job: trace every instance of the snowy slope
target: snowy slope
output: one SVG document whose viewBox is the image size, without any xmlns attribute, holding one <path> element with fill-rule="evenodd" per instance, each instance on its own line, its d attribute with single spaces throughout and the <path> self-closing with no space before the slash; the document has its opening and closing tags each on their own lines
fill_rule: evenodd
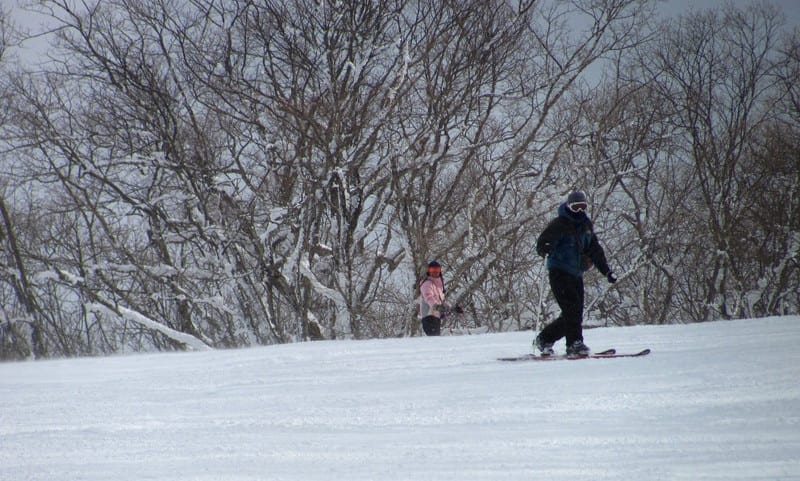
<svg viewBox="0 0 800 481">
<path fill-rule="evenodd" d="M 597 329 L 585 332 L 587 344 L 598 350 L 612 346 L 624 352 L 650 346 L 654 353 L 645 358 L 534 363 L 500 363 L 495 357 L 528 352 L 532 333 L 285 345 L 246 350 L 126 356 L 107 358 L 0 364 L 0 480 L 98 480 L 494 480 L 800 480 L 800 316 L 690 325 Z"/>
</svg>

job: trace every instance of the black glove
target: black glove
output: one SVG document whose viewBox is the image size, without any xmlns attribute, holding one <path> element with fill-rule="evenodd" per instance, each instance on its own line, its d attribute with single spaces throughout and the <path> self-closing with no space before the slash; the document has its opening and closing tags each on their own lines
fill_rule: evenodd
<svg viewBox="0 0 800 481">
<path fill-rule="evenodd" d="M 550 243 L 546 243 L 541 246 L 537 246 L 537 254 L 541 257 L 543 258 L 550 254 L 552 247 Z"/>
<path fill-rule="evenodd" d="M 617 278 L 610 270 L 606 276 L 606 277 L 609 283 L 613 284 L 617 282 Z"/>
</svg>

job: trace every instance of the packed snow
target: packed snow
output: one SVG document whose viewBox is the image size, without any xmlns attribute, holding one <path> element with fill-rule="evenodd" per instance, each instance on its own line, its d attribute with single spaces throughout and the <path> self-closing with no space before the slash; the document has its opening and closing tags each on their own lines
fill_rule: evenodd
<svg viewBox="0 0 800 481">
<path fill-rule="evenodd" d="M 586 343 L 598 351 L 612 346 L 627 353 L 649 346 L 653 354 L 642 358 L 506 363 L 495 358 L 529 352 L 532 332 L 427 338 L 303 343 L 241 350 L 137 355 L 0 364 L 0 481 L 233 480 L 488 480 L 800 480 L 800 315 L 702 324 L 593 329 L 585 331 Z"/>
</svg>

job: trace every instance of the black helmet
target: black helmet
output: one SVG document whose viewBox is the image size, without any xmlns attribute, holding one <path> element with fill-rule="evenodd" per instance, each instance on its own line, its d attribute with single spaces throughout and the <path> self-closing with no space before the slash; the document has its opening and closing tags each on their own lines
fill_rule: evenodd
<svg viewBox="0 0 800 481">
<path fill-rule="evenodd" d="M 567 199 L 567 204 L 579 202 L 588 203 L 587 198 L 584 192 L 580 191 L 575 191 L 571 193 L 570 193 Z"/>
<path fill-rule="evenodd" d="M 580 191 L 575 191 L 570 193 L 567 199 L 566 204 L 569 210 L 576 213 L 585 211 L 588 207 L 588 203 L 587 198 L 584 192 Z"/>
</svg>

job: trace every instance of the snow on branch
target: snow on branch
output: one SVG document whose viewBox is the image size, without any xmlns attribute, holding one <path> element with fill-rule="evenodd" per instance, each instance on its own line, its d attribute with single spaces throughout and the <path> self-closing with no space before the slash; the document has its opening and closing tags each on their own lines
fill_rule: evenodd
<svg viewBox="0 0 800 481">
<path fill-rule="evenodd" d="M 112 318 L 120 318 L 140 325 L 146 328 L 160 332 L 169 338 L 194 350 L 212 350 L 212 348 L 195 336 L 172 329 L 151 319 L 140 313 L 108 301 L 97 293 L 85 288 L 84 279 L 74 275 L 64 270 L 56 269 L 56 273 L 60 280 L 80 289 L 96 302 L 87 302 L 86 305 L 88 310 L 96 312 L 102 312 L 108 314 Z"/>
<path fill-rule="evenodd" d="M 311 284 L 315 292 L 330 300 L 335 304 L 338 318 L 341 324 L 339 330 L 346 336 L 350 336 L 350 312 L 345 299 L 341 292 L 323 285 L 316 276 L 311 269 L 309 260 L 307 254 L 303 252 L 299 264 L 299 268 L 301 275 L 307 279 Z"/>
<path fill-rule="evenodd" d="M 149 318 L 138 312 L 121 306 L 111 307 L 98 303 L 87 303 L 87 309 L 98 312 L 103 312 L 107 314 L 111 317 L 116 317 L 139 324 L 145 327 L 159 332 L 165 335 L 169 338 L 190 348 L 196 350 L 212 350 L 212 348 L 194 336 L 172 329 Z"/>
</svg>

